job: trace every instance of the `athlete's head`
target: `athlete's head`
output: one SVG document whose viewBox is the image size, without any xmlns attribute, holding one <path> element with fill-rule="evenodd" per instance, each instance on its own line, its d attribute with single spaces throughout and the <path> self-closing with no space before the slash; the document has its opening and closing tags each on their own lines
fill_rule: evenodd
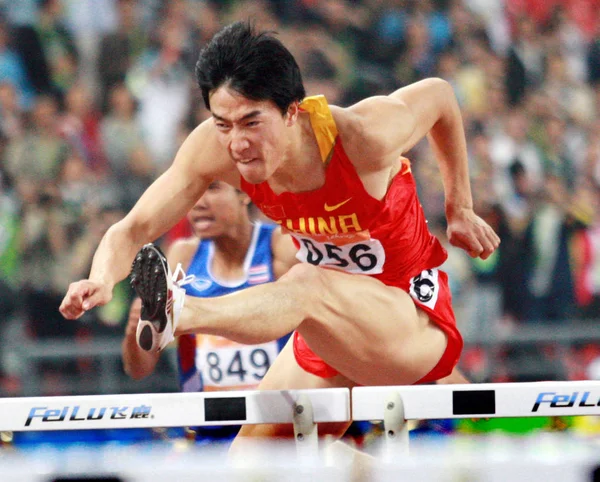
<svg viewBox="0 0 600 482">
<path fill-rule="evenodd" d="M 212 114 L 216 125 L 220 141 L 247 181 L 255 183 L 264 181 L 275 171 L 286 147 L 286 128 L 295 124 L 299 102 L 306 96 L 299 68 L 293 56 L 283 44 L 271 34 L 266 32 L 257 32 L 247 23 L 238 22 L 228 26 L 216 34 L 200 54 L 196 67 L 196 74 L 205 104 Z"/>
<path fill-rule="evenodd" d="M 249 197 L 232 186 L 222 181 L 213 181 L 200 199 L 195 204 L 188 214 L 188 219 L 195 235 L 204 239 L 224 236 L 233 237 L 242 232 L 242 228 L 248 226 L 250 222 L 248 208 L 250 201 Z"/>
<path fill-rule="evenodd" d="M 206 107 L 211 110 L 211 94 L 218 89 L 225 86 L 249 99 L 257 101 L 272 101 L 284 115 L 293 101 L 300 101 L 306 96 L 299 67 L 289 50 L 275 37 L 269 32 L 256 32 L 249 23 L 237 22 L 225 27 L 213 37 L 200 53 L 196 66 L 196 76 Z"/>
</svg>

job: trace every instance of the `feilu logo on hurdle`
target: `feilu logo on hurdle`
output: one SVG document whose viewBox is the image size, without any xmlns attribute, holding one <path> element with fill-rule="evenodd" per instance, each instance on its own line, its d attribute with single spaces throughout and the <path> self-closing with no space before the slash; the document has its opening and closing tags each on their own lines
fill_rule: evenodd
<svg viewBox="0 0 600 482">
<path fill-rule="evenodd" d="M 354 420 L 383 420 L 386 413 L 386 401 L 394 392 L 400 399 L 403 410 L 403 418 L 407 420 L 480 417 L 516 417 L 572 415 L 600 415 L 600 381 L 549 381 L 547 382 L 531 382 L 491 383 L 456 385 L 425 385 L 378 387 L 355 387 L 352 392 L 352 412 Z"/>
<path fill-rule="evenodd" d="M 0 430 L 10 431 L 69 430 L 116 428 L 170 427 L 275 423 L 296 423 L 295 407 L 297 403 L 306 404 L 300 399 L 308 396 L 313 408 L 314 423 L 329 422 L 345 422 L 350 420 L 350 392 L 346 387 L 333 389 L 291 390 L 274 391 L 270 390 L 251 390 L 220 392 L 170 393 L 65 396 L 45 397 L 0 398 Z"/>
<path fill-rule="evenodd" d="M 150 418 L 152 406 L 142 405 L 134 407 L 123 406 L 101 407 L 93 407 L 82 410 L 79 405 L 56 408 L 40 407 L 32 407 L 25 422 L 25 427 L 30 426 L 34 419 L 39 419 L 40 423 L 59 422 L 69 421 L 76 422 L 81 422 L 91 420 L 101 420 L 105 418 L 114 420 L 125 419 L 135 419 Z"/>
<path fill-rule="evenodd" d="M 591 391 L 584 391 L 582 392 L 576 391 L 569 393 L 562 394 L 555 392 L 543 392 L 539 393 L 531 411 L 532 412 L 537 412 L 542 404 L 547 404 L 551 408 L 568 408 L 576 406 L 579 407 L 595 407 L 600 406 L 600 395 L 591 395 Z"/>
</svg>

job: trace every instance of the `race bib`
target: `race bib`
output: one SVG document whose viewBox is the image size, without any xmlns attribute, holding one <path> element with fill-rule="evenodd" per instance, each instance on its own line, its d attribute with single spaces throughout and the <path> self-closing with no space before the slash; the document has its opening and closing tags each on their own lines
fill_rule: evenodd
<svg viewBox="0 0 600 482">
<path fill-rule="evenodd" d="M 383 247 L 379 240 L 375 239 L 368 239 L 342 245 L 336 245 L 332 243 L 316 241 L 316 240 L 295 235 L 294 236 L 301 246 L 296 255 L 297 260 L 319 266 L 337 269 L 356 274 L 378 274 L 382 272 L 385 259 L 385 252 Z"/>
<path fill-rule="evenodd" d="M 201 372 L 205 387 L 223 387 L 254 388 L 262 379 L 277 356 L 278 352 L 277 343 L 272 342 L 259 345 L 238 345 L 218 347 L 212 350 L 197 349 L 197 368 Z"/>
<path fill-rule="evenodd" d="M 418 275 L 414 277 L 410 280 L 410 284 L 409 293 L 412 298 L 431 309 L 434 309 L 438 298 L 440 286 L 438 268 L 424 270 Z"/>
</svg>

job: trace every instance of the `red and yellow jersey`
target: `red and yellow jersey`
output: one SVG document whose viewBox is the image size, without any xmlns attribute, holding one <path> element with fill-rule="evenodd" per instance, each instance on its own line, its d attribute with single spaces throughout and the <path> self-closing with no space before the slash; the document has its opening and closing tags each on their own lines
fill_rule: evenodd
<svg viewBox="0 0 600 482">
<path fill-rule="evenodd" d="M 242 188 L 262 212 L 293 236 L 299 248 L 297 256 L 301 261 L 316 265 L 374 277 L 389 285 L 409 290 L 410 279 L 425 270 L 439 266 L 446 260 L 447 253 L 437 239 L 429 232 L 424 214 L 418 199 L 416 186 L 408 160 L 403 157 L 401 171 L 396 175 L 382 200 L 375 199 L 366 191 L 354 167 L 345 152 L 326 99 L 322 96 L 307 97 L 301 104 L 301 109 L 309 113 L 323 161 L 326 165 L 326 180 L 321 188 L 308 192 L 275 194 L 267 182 L 254 185 L 241 179 Z"/>
</svg>

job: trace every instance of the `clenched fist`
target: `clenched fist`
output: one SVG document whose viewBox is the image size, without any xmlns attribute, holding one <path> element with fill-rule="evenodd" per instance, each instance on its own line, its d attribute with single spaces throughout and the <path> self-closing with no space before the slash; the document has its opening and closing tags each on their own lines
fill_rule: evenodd
<svg viewBox="0 0 600 482">
<path fill-rule="evenodd" d="M 447 234 L 449 241 L 452 245 L 463 249 L 473 258 L 478 257 L 486 259 L 497 249 L 500 243 L 500 239 L 491 227 L 481 218 L 474 213 L 472 209 L 468 209 L 464 208 L 453 211 L 452 215 L 448 216 L 448 223 Z"/>
<path fill-rule="evenodd" d="M 96 306 L 104 305 L 112 299 L 112 288 L 104 283 L 97 282 L 89 280 L 82 280 L 70 284 L 67 292 L 60 306 L 59 310 L 64 317 L 68 319 L 78 319 L 82 314 Z"/>
</svg>

